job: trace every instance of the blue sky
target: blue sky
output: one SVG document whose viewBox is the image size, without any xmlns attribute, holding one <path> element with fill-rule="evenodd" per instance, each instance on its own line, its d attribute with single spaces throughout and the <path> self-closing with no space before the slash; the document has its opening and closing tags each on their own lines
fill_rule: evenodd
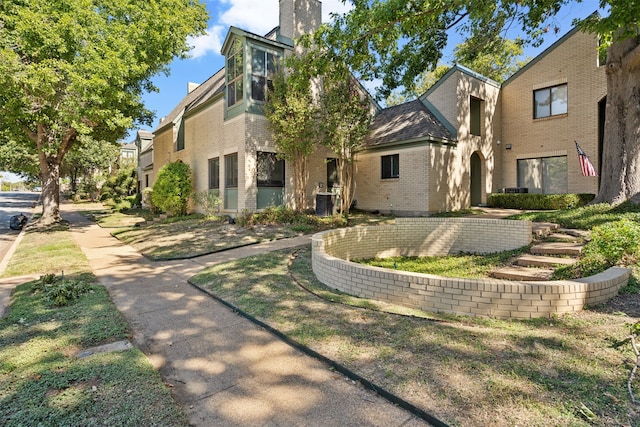
<svg viewBox="0 0 640 427">
<path fill-rule="evenodd" d="M 156 77 L 154 81 L 160 92 L 145 95 L 144 100 L 147 107 L 157 114 L 151 130 L 157 126 L 161 117 L 166 116 L 187 93 L 187 82 L 202 83 L 225 65 L 219 51 L 230 25 L 238 27 L 257 34 L 265 34 L 278 25 L 278 0 L 204 0 L 210 15 L 207 35 L 189 41 L 193 47 L 190 59 L 174 61 L 171 65 L 171 73 L 168 77 L 163 75 Z M 575 18 L 582 19 L 598 9 L 598 0 L 585 0 L 580 3 L 572 2 L 563 8 L 549 23 L 551 28 L 558 28 L 559 32 L 549 31 L 546 36 L 544 44 L 537 48 L 526 48 L 525 56 L 534 57 L 569 31 L 572 27 L 571 23 Z M 339 0 L 323 0 L 323 22 L 329 22 L 331 13 L 343 13 L 350 9 Z M 452 60 L 452 48 L 462 40 L 453 32 L 449 37 L 450 48 L 444 53 L 443 62 L 449 64 Z M 507 35 L 513 39 L 518 35 L 517 28 Z M 130 142 L 136 136 L 133 130 L 126 141 Z M 374 83 L 369 87 L 375 87 Z"/>
</svg>

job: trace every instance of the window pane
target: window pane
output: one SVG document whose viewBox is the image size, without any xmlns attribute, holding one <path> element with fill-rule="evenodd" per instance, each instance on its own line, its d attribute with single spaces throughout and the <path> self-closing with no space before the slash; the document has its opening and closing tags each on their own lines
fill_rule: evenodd
<svg viewBox="0 0 640 427">
<path fill-rule="evenodd" d="M 231 83 L 227 88 L 227 98 L 228 106 L 231 106 L 235 104 L 236 100 L 235 83 Z"/>
<path fill-rule="evenodd" d="M 534 92 L 534 103 L 535 105 L 534 118 L 546 117 L 550 116 L 551 108 L 550 89 L 542 89 Z"/>
<path fill-rule="evenodd" d="M 252 74 L 265 75 L 265 52 L 258 49 L 252 48 Z"/>
<path fill-rule="evenodd" d="M 470 98 L 470 132 L 472 135 L 481 136 L 481 100 L 474 98 Z"/>
<path fill-rule="evenodd" d="M 330 190 L 334 186 L 339 186 L 339 180 L 337 166 L 337 159 L 333 158 L 329 158 L 327 161 L 327 189 Z"/>
<path fill-rule="evenodd" d="M 257 155 L 257 183 L 258 187 L 284 187 L 285 172 L 284 167 L 284 159 L 278 159 L 276 153 L 258 152 Z"/>
<path fill-rule="evenodd" d="M 220 163 L 219 158 L 209 159 L 209 189 L 215 189 L 219 188 L 219 169 Z"/>
<path fill-rule="evenodd" d="M 228 187 L 234 188 L 238 186 L 238 160 L 237 153 L 225 156 L 225 186 Z"/>
<path fill-rule="evenodd" d="M 233 73 L 234 71 L 234 77 L 237 77 L 243 75 L 244 70 L 243 69 L 244 67 L 243 62 L 243 56 L 241 52 L 239 52 L 239 53 L 235 55 L 235 67 Z"/>
<path fill-rule="evenodd" d="M 567 92 L 567 85 L 562 85 L 555 87 L 551 88 L 551 96 L 552 100 L 551 109 L 551 115 L 566 114 L 567 112 L 567 103 L 568 99 Z"/>
<path fill-rule="evenodd" d="M 268 75 L 273 75 L 276 71 L 276 56 L 270 53 L 267 53 L 267 69 Z"/>
<path fill-rule="evenodd" d="M 382 179 L 389 178 L 399 178 L 399 154 L 394 154 L 396 155 L 381 156 L 382 170 Z"/>
<path fill-rule="evenodd" d="M 518 187 L 528 188 L 529 193 L 542 193 L 542 164 L 541 159 L 525 159 L 517 161 L 518 169 Z"/>
<path fill-rule="evenodd" d="M 266 78 L 253 75 L 252 78 L 252 85 L 251 89 L 252 91 L 251 96 L 254 100 L 263 101 L 265 100 L 265 86 Z"/>
<path fill-rule="evenodd" d="M 543 172 L 543 194 L 563 194 L 568 192 L 567 173 L 567 156 L 561 156 L 559 157 L 542 158 Z"/>
</svg>

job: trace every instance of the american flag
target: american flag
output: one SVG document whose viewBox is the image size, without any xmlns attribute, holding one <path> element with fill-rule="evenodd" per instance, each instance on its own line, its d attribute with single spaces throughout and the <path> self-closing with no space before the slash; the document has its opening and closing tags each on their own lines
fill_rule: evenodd
<svg viewBox="0 0 640 427">
<path fill-rule="evenodd" d="M 588 176 L 597 177 L 598 175 L 597 171 L 596 171 L 594 166 L 591 162 L 586 154 L 582 149 L 579 144 L 575 141 L 577 151 L 582 172 L 583 176 Z"/>
</svg>

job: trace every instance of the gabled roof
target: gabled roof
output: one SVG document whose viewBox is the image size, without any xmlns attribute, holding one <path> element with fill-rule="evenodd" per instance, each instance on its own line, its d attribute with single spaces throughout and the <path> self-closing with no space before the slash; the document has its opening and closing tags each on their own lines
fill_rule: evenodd
<svg viewBox="0 0 640 427">
<path fill-rule="evenodd" d="M 247 31 L 241 29 L 233 26 L 230 26 L 229 30 L 222 45 L 221 49 L 221 53 L 224 55 L 228 48 L 228 46 L 234 36 L 244 37 L 258 41 L 263 43 L 268 44 L 274 45 L 284 49 L 285 48 L 292 49 L 293 45 L 269 38 Z M 275 29 L 267 34 L 267 36 L 272 36 Z"/>
<path fill-rule="evenodd" d="M 406 103 L 384 109 L 375 117 L 365 141 L 368 149 L 393 144 L 430 141 L 435 142 L 455 142 L 455 137 L 420 100 L 417 99 Z"/>
<path fill-rule="evenodd" d="M 172 126 L 181 116 L 190 109 L 200 105 L 224 90 L 224 67 L 216 73 L 182 99 L 167 116 L 162 119 L 154 132 L 157 133 L 163 130 L 170 125 Z"/>
</svg>

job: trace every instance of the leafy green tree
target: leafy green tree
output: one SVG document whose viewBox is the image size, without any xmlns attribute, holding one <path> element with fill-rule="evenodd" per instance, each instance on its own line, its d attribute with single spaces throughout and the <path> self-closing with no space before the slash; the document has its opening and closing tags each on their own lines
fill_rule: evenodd
<svg viewBox="0 0 640 427">
<path fill-rule="evenodd" d="M 294 208 L 299 211 L 305 208 L 307 198 L 306 190 L 309 178 L 308 165 L 308 157 L 314 150 L 316 138 L 316 123 L 314 117 L 315 107 L 312 92 L 312 76 L 309 72 L 308 59 L 304 54 L 293 54 L 286 58 L 283 65 L 273 79 L 273 89 L 269 91 L 266 103 L 264 107 L 264 113 L 269 123 L 275 146 L 280 156 L 293 165 L 294 187 Z M 292 70 L 288 75 L 285 70 Z"/>
<path fill-rule="evenodd" d="M 372 103 L 368 96 L 359 83 L 342 63 L 330 61 L 324 63 L 322 70 L 322 87 L 316 117 L 319 129 L 320 143 L 330 148 L 337 156 L 337 169 L 340 185 L 340 199 L 339 210 L 341 214 L 347 216 L 355 194 L 355 156 L 365 148 L 364 141 L 373 117 Z"/>
<path fill-rule="evenodd" d="M 189 200 L 193 191 L 192 184 L 191 170 L 189 165 L 180 161 L 165 164 L 159 171 L 151 196 L 153 205 L 167 212 L 172 215 L 185 215 L 189 204 Z"/>
<path fill-rule="evenodd" d="M 94 174 L 106 174 L 110 166 L 112 166 L 119 153 L 119 147 L 115 144 L 106 142 L 98 143 L 89 139 L 84 138 L 80 138 L 65 157 L 61 165 L 61 177 L 68 176 L 71 183 L 71 191 L 76 194 L 78 181 L 83 181 L 92 180 Z"/>
<path fill-rule="evenodd" d="M 447 42 L 449 31 L 456 30 L 465 35 L 475 51 L 491 48 L 491 41 L 499 38 L 508 26 L 520 25 L 523 31 L 523 40 L 535 44 L 540 43 L 549 27 L 547 22 L 567 4 L 581 2 L 577 0 L 505 0 L 490 2 L 483 0 L 447 0 L 443 1 L 427 0 L 404 1 L 388 0 L 353 0 L 354 7 L 347 15 L 335 17 L 331 25 L 322 27 L 316 34 L 315 43 L 333 50 L 336 57 L 348 64 L 365 80 L 382 79 L 381 96 L 386 97 L 395 88 L 400 86 L 411 87 L 416 77 L 425 70 L 435 67 Z M 640 40 L 637 35 L 640 18 L 640 2 L 624 0 L 603 0 L 599 4 L 609 12 L 607 17 L 592 16 L 579 24 L 582 29 L 599 35 L 606 49 L 607 98 L 600 192 L 594 201 L 617 204 L 629 199 L 636 203 L 640 202 L 640 180 L 637 173 L 640 166 L 640 106 L 637 95 L 640 91 Z"/>
<path fill-rule="evenodd" d="M 150 79 L 159 72 L 168 73 L 168 65 L 176 56 L 185 57 L 189 49 L 186 40 L 188 36 L 201 34 L 207 26 L 207 11 L 199 0 L 67 0 L 63 2 L 46 0 L 5 0 L 0 3 L 0 131 L 1 145 L 11 144 L 28 158 L 36 158 L 37 172 L 42 181 L 42 224 L 54 223 L 60 220 L 59 201 L 59 186 L 60 168 L 64 158 L 81 137 L 89 137 L 94 141 L 115 141 L 122 138 L 127 130 L 137 124 L 150 124 L 153 115 L 142 103 L 142 93 L 155 89 Z M 33 162 L 22 166 L 26 171 L 33 172 Z"/>
</svg>

